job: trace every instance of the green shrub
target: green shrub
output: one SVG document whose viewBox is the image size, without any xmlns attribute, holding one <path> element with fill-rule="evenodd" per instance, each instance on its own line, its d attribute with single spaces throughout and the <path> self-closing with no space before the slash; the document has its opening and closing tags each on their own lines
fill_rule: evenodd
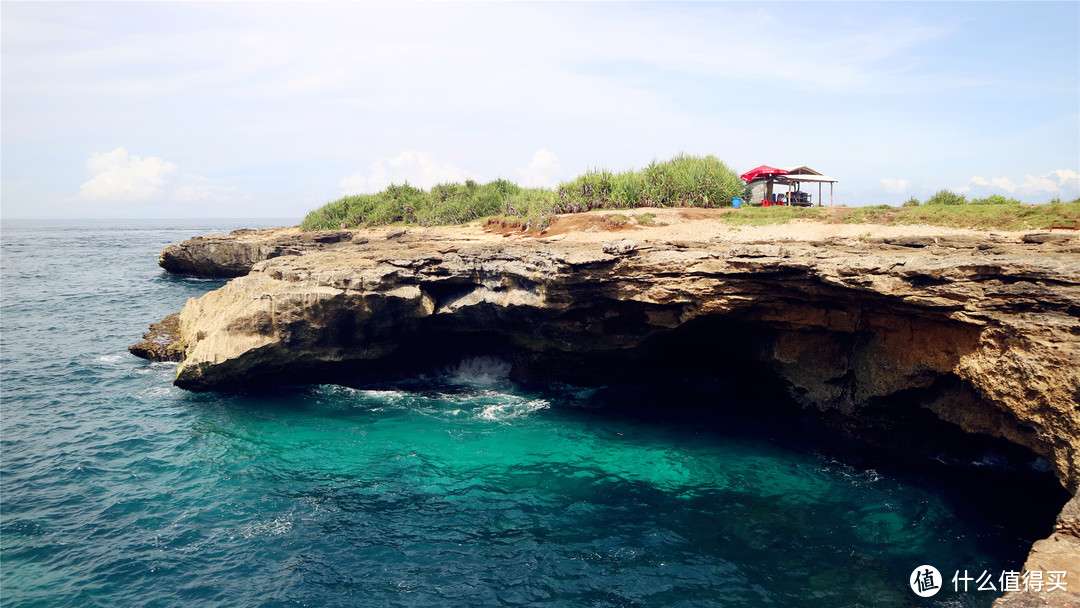
<svg viewBox="0 0 1080 608">
<path fill-rule="evenodd" d="M 714 156 L 697 157 L 681 154 L 668 161 L 654 161 L 640 171 L 632 170 L 617 174 L 603 169 L 591 170 L 571 181 L 561 184 L 557 189 L 561 201 L 559 212 L 576 212 L 602 208 L 633 208 L 643 206 L 668 207 L 707 207 L 730 206 L 732 197 L 741 196 L 743 184 L 738 175 Z"/>
<path fill-rule="evenodd" d="M 1007 198 L 1003 195 L 995 194 L 979 199 L 974 199 L 970 201 L 970 204 L 979 205 L 997 205 L 1001 204 L 1020 205 L 1022 202 L 1014 198 Z"/>
<path fill-rule="evenodd" d="M 642 206 L 645 188 L 645 178 L 641 173 L 632 170 L 615 175 L 613 193 L 614 199 L 618 201 L 627 207 L 635 207 Z"/>
<path fill-rule="evenodd" d="M 917 207 L 921 205 L 921 202 L 916 197 L 912 197 L 905 201 L 902 205 L 902 207 Z"/>
<path fill-rule="evenodd" d="M 943 189 L 934 194 L 926 203 L 928 205 L 961 205 L 967 202 L 966 197 L 960 194 L 955 193 L 947 189 Z"/>
<path fill-rule="evenodd" d="M 1068 202 L 1063 202 L 1059 196 L 1054 196 L 1049 202 L 1049 204 L 1054 205 L 1062 205 L 1060 204 L 1072 205 L 1080 203 L 1080 196 Z"/>
<path fill-rule="evenodd" d="M 459 224 L 494 215 L 521 218 L 532 226 L 546 225 L 554 214 L 580 212 L 596 209 L 627 209 L 646 206 L 691 206 L 706 207 L 729 206 L 732 198 L 742 193 L 743 184 L 736 173 L 714 156 L 692 156 L 681 154 L 667 161 L 653 161 L 646 169 L 615 174 L 605 169 L 592 169 L 553 190 L 541 188 L 526 189 L 501 178 L 483 185 L 469 179 L 463 184 L 452 183 L 440 184 L 426 192 L 406 184 L 392 185 L 380 193 L 347 196 L 310 212 L 301 224 L 303 230 L 351 228 L 400 223 L 427 225 Z"/>
</svg>

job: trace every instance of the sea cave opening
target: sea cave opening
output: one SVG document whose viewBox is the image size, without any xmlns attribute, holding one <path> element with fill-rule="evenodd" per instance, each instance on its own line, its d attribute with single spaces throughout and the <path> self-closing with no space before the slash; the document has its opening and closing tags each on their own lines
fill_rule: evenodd
<svg viewBox="0 0 1080 608">
<path fill-rule="evenodd" d="M 464 357 L 485 355 L 512 362 L 511 377 L 519 384 L 542 392 L 555 384 L 592 387 L 597 425 L 614 418 L 652 418 L 662 411 L 664 419 L 690 422 L 706 431 L 734 427 L 767 441 L 812 450 L 860 467 L 884 470 L 903 476 L 920 476 L 957 489 L 970 499 L 964 512 L 990 525 L 1011 528 L 1024 545 L 1051 533 L 1054 518 L 1070 496 L 1054 476 L 1047 461 L 1028 448 L 998 437 L 968 432 L 956 424 L 942 419 L 925 405 L 944 395 L 972 390 L 955 377 L 945 373 L 921 385 L 868 401 L 853 410 L 814 405 L 789 378 L 777 372 L 776 343 L 792 339 L 792 329 L 729 316 L 702 317 L 653 335 L 632 348 L 569 352 L 521 348 L 496 332 L 429 332 L 423 340 L 400 352 L 411 352 L 394 365 L 405 361 L 431 369 L 445 369 Z M 815 331 L 814 344 L 847 351 L 872 338 L 857 333 Z M 855 382 L 848 375 L 837 382 Z"/>
</svg>

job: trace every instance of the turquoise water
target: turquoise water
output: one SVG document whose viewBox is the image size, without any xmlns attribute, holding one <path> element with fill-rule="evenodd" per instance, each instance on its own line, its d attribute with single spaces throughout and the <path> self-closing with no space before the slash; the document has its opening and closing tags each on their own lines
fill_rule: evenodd
<svg viewBox="0 0 1080 608">
<path fill-rule="evenodd" d="M 1054 493 L 1034 481 L 1022 504 L 1010 504 L 1000 489 L 1017 482 L 1016 472 L 987 466 L 916 470 L 838 458 L 802 427 L 777 423 L 764 404 L 732 401 L 722 388 L 685 385 L 588 389 L 564 386 L 526 389 L 507 381 L 507 363 L 475 356 L 414 379 L 361 389 L 323 386 L 260 394 L 192 394 L 171 387 L 175 365 L 140 361 L 125 352 L 148 325 L 222 282 L 171 277 L 156 267 L 156 253 L 164 244 L 253 222 L 4 222 L 2 233 L 2 527 L 2 606 L 822 606 L 988 606 L 995 594 L 943 592 L 931 599 L 916 598 L 906 584 L 913 567 L 929 562 L 948 576 L 956 569 L 1018 569 L 1031 539 L 1048 533 Z"/>
</svg>

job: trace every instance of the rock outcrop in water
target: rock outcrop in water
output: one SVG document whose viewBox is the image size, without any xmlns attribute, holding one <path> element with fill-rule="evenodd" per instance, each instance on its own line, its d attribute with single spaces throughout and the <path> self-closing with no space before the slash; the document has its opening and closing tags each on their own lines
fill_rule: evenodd
<svg viewBox="0 0 1080 608">
<path fill-rule="evenodd" d="M 228 237 L 172 246 L 189 259 L 214 261 L 226 250 L 222 266 L 232 272 L 260 256 L 249 273 L 200 298 L 189 300 L 180 315 L 177 340 L 185 355 L 174 383 L 189 390 L 232 388 L 282 381 L 357 384 L 412 365 L 433 364 L 472 351 L 497 352 L 511 359 L 518 380 L 619 381 L 675 370 L 703 372 L 776 386 L 847 434 L 902 446 L 920 442 L 919 423 L 931 417 L 949 422 L 968 432 L 1004 438 L 1041 456 L 1073 494 L 1080 488 L 1080 249 L 1072 237 L 1030 238 L 972 234 L 756 241 L 715 230 L 623 233 L 632 238 L 585 233 L 513 240 L 463 228 L 390 230 L 303 236 L 316 245 L 301 250 L 264 239 L 227 246 Z M 1076 540 L 1068 526 L 1057 533 Z"/>
<path fill-rule="evenodd" d="M 129 352 L 139 357 L 156 361 L 180 362 L 184 360 L 185 354 L 179 334 L 180 313 L 172 313 L 157 323 L 151 324 L 149 332 L 143 335 L 143 341 L 128 348 Z"/>
<path fill-rule="evenodd" d="M 236 230 L 228 235 L 213 235 L 195 238 L 165 247 L 159 254 L 159 265 L 173 273 L 210 277 L 234 277 L 246 275 L 255 263 L 284 255 L 299 255 L 353 239 L 354 233 L 347 231 L 330 231 L 303 233 L 296 229 L 272 229 L 250 230 Z"/>
</svg>

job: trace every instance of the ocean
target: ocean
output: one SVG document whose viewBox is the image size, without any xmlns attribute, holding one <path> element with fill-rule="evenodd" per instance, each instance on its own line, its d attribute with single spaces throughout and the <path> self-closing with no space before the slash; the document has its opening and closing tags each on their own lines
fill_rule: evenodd
<svg viewBox="0 0 1080 608">
<path fill-rule="evenodd" d="M 676 378 L 635 387 L 519 386 L 508 379 L 509 363 L 480 355 L 403 380 L 356 388 L 325 386 L 282 388 L 260 393 L 189 393 L 171 386 L 176 364 L 149 363 L 126 353 L 148 326 L 224 281 L 169 276 L 155 264 L 160 247 L 197 235 L 285 223 L 268 221 L 26 221 L 4 221 L 0 230 L 0 324 L 0 605 L 7 607 L 580 606 L 809 606 L 814 607 L 989 606 L 999 592 L 955 589 L 949 580 L 956 571 L 988 574 L 999 588 L 999 573 L 1020 569 L 1031 541 L 1047 535 L 1063 499 L 1041 463 L 1004 463 L 990 452 L 976 462 L 918 466 L 844 457 L 804 427 L 765 413 L 770 408 L 712 385 Z M 940 569 L 942 592 L 923 600 L 908 586 L 914 570 L 925 563 Z"/>
</svg>

